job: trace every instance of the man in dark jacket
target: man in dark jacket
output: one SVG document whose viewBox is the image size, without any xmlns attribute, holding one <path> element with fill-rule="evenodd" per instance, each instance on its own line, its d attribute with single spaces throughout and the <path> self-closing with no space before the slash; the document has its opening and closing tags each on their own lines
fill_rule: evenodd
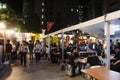
<svg viewBox="0 0 120 80">
<path fill-rule="evenodd" d="M 30 60 L 33 59 L 33 52 L 34 44 L 30 39 L 29 43 L 28 48 L 29 46 L 29 54 Z"/>
<path fill-rule="evenodd" d="M 12 45 L 10 44 L 10 40 L 7 40 L 6 49 L 6 60 L 10 62 L 8 63 L 11 63 L 11 57 L 12 49 Z"/>
</svg>

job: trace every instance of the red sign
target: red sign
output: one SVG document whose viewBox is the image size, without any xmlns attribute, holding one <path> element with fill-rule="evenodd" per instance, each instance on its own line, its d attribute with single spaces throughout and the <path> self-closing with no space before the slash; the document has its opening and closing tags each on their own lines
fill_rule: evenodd
<svg viewBox="0 0 120 80">
<path fill-rule="evenodd" d="M 47 31 L 51 31 L 50 30 L 54 24 L 54 22 L 47 22 Z"/>
</svg>

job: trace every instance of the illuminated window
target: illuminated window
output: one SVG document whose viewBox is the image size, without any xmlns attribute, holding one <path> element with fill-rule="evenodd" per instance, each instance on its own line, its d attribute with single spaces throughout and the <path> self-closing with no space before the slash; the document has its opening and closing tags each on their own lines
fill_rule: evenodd
<svg viewBox="0 0 120 80">
<path fill-rule="evenodd" d="M 76 12 L 80 11 L 78 10 L 77 8 Z"/>
<path fill-rule="evenodd" d="M 43 25 L 44 23 L 42 20 L 41 24 Z"/>
<path fill-rule="evenodd" d="M 44 6 L 44 2 L 42 2 L 42 6 Z"/>
<path fill-rule="evenodd" d="M 41 17 L 43 20 L 44 16 L 44 15 L 42 15 Z"/>
<path fill-rule="evenodd" d="M 44 9 L 42 7 L 42 12 L 44 12 Z"/>
<path fill-rule="evenodd" d="M 73 11 L 73 9 L 70 10 Z"/>
</svg>

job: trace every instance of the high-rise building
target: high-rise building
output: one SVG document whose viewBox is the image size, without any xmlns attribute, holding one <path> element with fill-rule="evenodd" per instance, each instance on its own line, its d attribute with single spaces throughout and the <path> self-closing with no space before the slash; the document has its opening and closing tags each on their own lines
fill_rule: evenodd
<svg viewBox="0 0 120 80">
<path fill-rule="evenodd" d="M 103 1 L 101 0 L 87 0 L 87 1 L 84 6 L 84 21 L 85 21 L 98 17 L 102 15 L 103 5 Z"/>
<path fill-rule="evenodd" d="M 36 10 L 35 4 L 36 6 L 35 1 L 36 0 L 23 0 L 23 15 L 24 17 L 29 16 L 35 13 L 35 8 Z"/>
<path fill-rule="evenodd" d="M 105 13 L 109 13 L 120 9 L 120 0 L 87 0 L 86 4 L 84 6 L 84 21 L 86 21 L 97 17 L 107 14 Z"/>
<path fill-rule="evenodd" d="M 45 0 L 34 0 L 35 2 L 35 13 L 39 16 L 40 22 L 39 22 L 42 30 L 43 29 L 44 29 L 46 25 L 45 22 L 45 7 L 46 3 L 45 5 Z"/>
<path fill-rule="evenodd" d="M 39 16 L 35 11 L 35 7 L 36 3 L 35 5 L 35 0 L 23 0 L 23 13 L 24 25 L 24 29 L 25 27 L 27 31 L 30 32 L 40 32 L 41 31 L 40 20 Z"/>
<path fill-rule="evenodd" d="M 84 0 L 58 0 L 60 1 L 52 0 L 45 0 L 45 23 L 49 21 L 51 21 L 55 23 L 51 29 L 50 31 L 53 32 L 51 31 L 55 31 L 59 29 L 64 28 L 69 26 L 74 25 L 78 23 L 83 22 L 83 6 L 82 1 Z"/>
<path fill-rule="evenodd" d="M 41 32 L 41 29 L 47 29 L 47 22 L 54 22 L 54 24 L 50 31 L 51 32 L 67 27 L 73 25 L 89 20 L 106 14 L 107 13 L 120 9 L 120 0 L 4 0 L 7 1 L 9 4 L 14 4 L 14 6 L 12 5 L 11 6 L 16 12 L 18 15 L 22 14 L 24 19 L 25 19 L 25 27 L 30 31 Z"/>
</svg>

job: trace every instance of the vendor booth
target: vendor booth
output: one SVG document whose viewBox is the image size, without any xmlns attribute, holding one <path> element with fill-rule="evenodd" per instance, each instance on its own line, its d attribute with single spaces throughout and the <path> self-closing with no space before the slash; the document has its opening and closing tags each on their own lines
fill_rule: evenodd
<svg viewBox="0 0 120 80">
<path fill-rule="evenodd" d="M 62 39 L 62 52 L 65 52 L 63 51 L 64 49 L 64 33 L 70 31 L 79 29 L 78 30 L 84 31 L 84 32 L 89 34 L 89 35 L 98 39 L 102 39 L 106 40 L 107 44 L 106 42 L 107 45 L 105 46 L 107 57 L 107 66 L 109 70 L 110 66 L 110 39 L 115 39 L 113 40 L 118 39 L 119 39 L 120 29 L 120 18 L 119 13 L 120 15 L 120 10 L 113 12 L 102 16 L 88 21 L 75 25 L 65 28 L 61 30 L 59 30 L 55 32 L 48 34 L 48 36 L 49 36 L 61 33 Z M 63 55 L 64 57 L 64 54 Z"/>
</svg>

